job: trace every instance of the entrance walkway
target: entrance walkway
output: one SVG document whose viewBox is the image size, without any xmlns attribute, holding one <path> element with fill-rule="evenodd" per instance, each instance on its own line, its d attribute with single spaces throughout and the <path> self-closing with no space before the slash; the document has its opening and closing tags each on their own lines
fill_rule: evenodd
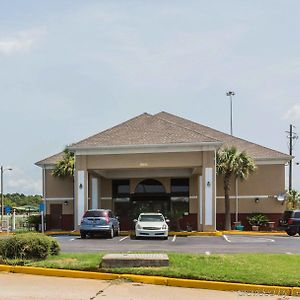
<svg viewBox="0 0 300 300">
<path fill-rule="evenodd" d="M 259 295 L 235 292 L 227 292 L 163 286 L 134 283 L 119 281 L 106 281 L 86 279 L 76 279 L 52 277 L 32 275 L 0 273 L 0 280 L 1 284 L 0 293 L 0 299 L 7 300 L 72 300 L 95 300 L 100 299 L 129 300 L 155 300 L 159 299 L 172 300 L 192 299 L 211 300 L 226 300 L 245 299 L 250 300 L 258 299 L 263 300 L 288 299 L 295 300 L 300 298 L 292 297 L 284 297 L 263 295 Z"/>
</svg>

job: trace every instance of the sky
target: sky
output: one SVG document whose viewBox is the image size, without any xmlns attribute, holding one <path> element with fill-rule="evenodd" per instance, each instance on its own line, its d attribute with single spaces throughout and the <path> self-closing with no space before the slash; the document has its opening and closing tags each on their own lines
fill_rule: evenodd
<svg viewBox="0 0 300 300">
<path fill-rule="evenodd" d="M 18 192 L 28 194 L 40 194 L 42 190 L 42 170 L 33 163 L 61 151 L 66 146 L 144 112 L 155 113 L 163 110 L 182 116 L 225 132 L 230 132 L 230 119 L 229 100 L 225 93 L 230 90 L 235 92 L 233 115 L 234 135 L 286 153 L 288 152 L 286 131 L 292 123 L 300 136 L 300 1 L 296 0 L 229 0 L 225 1 L 209 0 L 159 0 L 96 0 L 73 0 L 18 1 L 0 0 L 0 164 L 14 169 L 4 173 L 4 192 Z M 300 189 L 300 166 L 294 164 L 294 187 Z M 300 141 L 294 147 L 295 162 L 300 159 Z"/>
</svg>

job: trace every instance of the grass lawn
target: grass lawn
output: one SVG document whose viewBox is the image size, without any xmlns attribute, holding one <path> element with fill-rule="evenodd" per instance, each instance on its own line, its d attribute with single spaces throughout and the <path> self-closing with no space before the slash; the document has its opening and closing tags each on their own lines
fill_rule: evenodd
<svg viewBox="0 0 300 300">
<path fill-rule="evenodd" d="M 102 269 L 101 271 L 107 272 L 156 275 L 181 278 L 236 282 L 272 285 L 289 286 L 300 286 L 300 255 L 270 254 L 240 254 L 206 255 L 169 253 L 170 263 L 170 267 L 152 268 L 134 268 Z M 81 270 L 99 271 L 99 262 L 104 254 L 86 253 L 74 254 L 68 253 L 64 253 L 57 256 L 53 256 L 43 261 L 34 262 L 30 261 L 23 262 L 27 265 L 42 267 Z"/>
</svg>

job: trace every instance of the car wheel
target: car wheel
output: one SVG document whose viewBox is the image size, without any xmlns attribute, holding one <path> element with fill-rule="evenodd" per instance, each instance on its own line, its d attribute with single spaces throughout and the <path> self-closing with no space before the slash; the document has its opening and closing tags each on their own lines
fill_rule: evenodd
<svg viewBox="0 0 300 300">
<path fill-rule="evenodd" d="M 290 236 L 294 236 L 298 233 L 294 230 L 287 230 L 286 233 Z"/>
<path fill-rule="evenodd" d="M 81 239 L 86 239 L 86 233 L 82 232 L 80 233 Z"/>
<path fill-rule="evenodd" d="M 120 236 L 120 228 L 119 226 L 115 234 L 116 236 Z"/>
<path fill-rule="evenodd" d="M 114 236 L 114 228 L 111 228 L 109 232 L 108 231 L 109 237 L 111 240 Z"/>
</svg>

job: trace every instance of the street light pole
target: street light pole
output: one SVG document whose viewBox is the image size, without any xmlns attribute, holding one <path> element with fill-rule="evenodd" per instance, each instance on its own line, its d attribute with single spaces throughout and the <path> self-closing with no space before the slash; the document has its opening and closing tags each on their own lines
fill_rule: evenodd
<svg viewBox="0 0 300 300">
<path fill-rule="evenodd" d="M 298 138 L 298 136 L 296 132 L 294 132 L 295 125 L 294 127 L 291 123 L 289 131 L 286 131 L 288 134 L 287 138 L 289 139 L 289 153 L 291 157 L 291 159 L 289 163 L 289 192 L 292 190 L 293 186 L 293 150 L 295 142 Z"/>
<path fill-rule="evenodd" d="M 4 204 L 3 197 L 3 166 L 1 166 L 1 226 L 2 228 L 2 224 L 4 212 L 4 207 L 3 202 Z"/>
<path fill-rule="evenodd" d="M 233 107 L 232 96 L 236 95 L 235 94 L 235 92 L 231 91 L 229 91 L 225 94 L 230 97 L 230 132 L 232 136 L 233 134 Z"/>
<path fill-rule="evenodd" d="M 2 165 L 0 169 L 1 175 L 1 226 L 2 228 L 2 223 L 4 215 L 4 203 L 3 188 L 3 175 L 4 171 L 8 170 L 10 171 L 13 169 L 11 168 L 3 168 L 3 167 Z"/>
</svg>

